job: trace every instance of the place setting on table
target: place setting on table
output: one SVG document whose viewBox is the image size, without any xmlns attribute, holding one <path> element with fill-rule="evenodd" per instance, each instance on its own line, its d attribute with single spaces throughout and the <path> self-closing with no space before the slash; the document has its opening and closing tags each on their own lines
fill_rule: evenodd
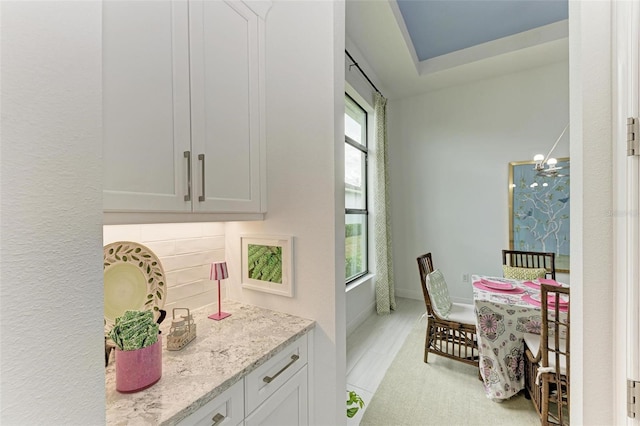
<svg viewBox="0 0 640 426">
<path fill-rule="evenodd" d="M 508 300 L 513 303 L 520 301 L 536 307 L 541 307 L 540 294 L 542 284 L 565 287 L 568 286 L 553 279 L 541 278 L 523 281 L 519 280 L 497 277 L 473 275 L 472 286 L 476 289 L 481 290 L 484 294 L 480 293 L 475 295 L 474 298 L 485 299 L 493 299 L 492 294 L 511 296 Z M 565 298 L 561 298 L 559 302 L 561 311 L 563 308 L 569 301 Z M 549 306 L 552 307 L 556 301 L 549 299 Z M 506 300 L 502 298 L 494 298 L 502 301 Z"/>
<path fill-rule="evenodd" d="M 536 290 L 540 291 L 542 283 L 543 284 L 552 286 L 567 287 L 567 286 L 552 279 L 541 278 L 531 281 L 524 281 L 523 285 Z M 554 295 L 548 295 L 548 306 L 550 309 L 554 307 L 556 303 L 558 303 L 560 311 L 567 311 L 568 307 L 567 306 L 569 302 L 568 298 L 561 296 L 558 301 Z M 527 294 L 522 296 L 523 300 L 533 305 L 540 307 L 542 306 L 541 297 L 540 292 L 535 294 Z"/>
<path fill-rule="evenodd" d="M 524 388 L 524 369 L 523 364 L 524 346 L 523 339 L 524 333 L 540 334 L 541 320 L 541 284 L 569 287 L 552 279 L 542 278 L 524 280 L 482 275 L 472 275 L 473 296 L 480 356 L 480 371 L 487 397 L 495 401 L 499 401 L 510 398 Z M 558 308 L 560 312 L 566 312 L 568 307 L 568 299 L 560 298 Z M 548 308 L 553 309 L 557 300 L 548 300 Z"/>
<path fill-rule="evenodd" d="M 512 280 L 497 278 L 481 278 L 478 280 L 473 282 L 473 286 L 481 290 L 498 293 L 507 294 L 518 294 L 525 293 L 524 289 L 515 285 Z"/>
</svg>

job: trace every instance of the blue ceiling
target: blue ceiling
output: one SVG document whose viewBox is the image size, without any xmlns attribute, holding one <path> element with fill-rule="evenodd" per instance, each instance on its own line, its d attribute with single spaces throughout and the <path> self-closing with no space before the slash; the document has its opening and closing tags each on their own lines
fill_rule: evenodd
<svg viewBox="0 0 640 426">
<path fill-rule="evenodd" d="M 419 61 L 423 61 L 482 43 L 509 36 L 559 21 L 568 19 L 568 0 L 401 0 L 397 0 L 398 6 L 404 20 Z"/>
</svg>

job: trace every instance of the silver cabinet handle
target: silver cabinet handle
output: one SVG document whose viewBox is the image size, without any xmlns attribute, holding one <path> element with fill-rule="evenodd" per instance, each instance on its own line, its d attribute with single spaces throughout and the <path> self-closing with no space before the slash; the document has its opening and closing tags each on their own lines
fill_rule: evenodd
<svg viewBox="0 0 640 426">
<path fill-rule="evenodd" d="M 291 357 L 291 361 L 280 370 L 274 375 L 270 377 L 266 375 L 263 379 L 264 382 L 269 383 L 270 383 L 289 367 L 296 361 L 300 358 L 298 354 L 293 354 Z"/>
<path fill-rule="evenodd" d="M 212 426 L 216 426 L 223 422 L 224 421 L 226 417 L 220 413 L 217 413 L 212 419 Z"/>
<path fill-rule="evenodd" d="M 187 160 L 187 193 L 184 197 L 184 201 L 191 201 L 191 190 L 192 186 L 191 175 L 191 156 L 190 151 L 184 151 L 184 156 Z"/>
<path fill-rule="evenodd" d="M 201 194 L 198 199 L 201 202 L 205 201 L 205 154 L 199 154 L 197 159 L 202 161 L 202 172 L 201 177 L 202 175 L 202 181 Z"/>
</svg>

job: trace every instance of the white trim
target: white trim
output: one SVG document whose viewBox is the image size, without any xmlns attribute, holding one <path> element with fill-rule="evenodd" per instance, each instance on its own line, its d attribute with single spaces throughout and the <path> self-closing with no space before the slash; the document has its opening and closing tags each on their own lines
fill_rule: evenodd
<svg viewBox="0 0 640 426">
<path fill-rule="evenodd" d="M 395 19 L 400 30 L 404 41 L 411 56 L 416 70 L 419 70 L 419 61 L 415 47 L 412 41 L 407 27 L 402 14 L 396 0 L 390 0 L 389 3 Z"/>
<path fill-rule="evenodd" d="M 640 156 L 627 157 L 627 180 L 626 215 L 628 228 L 627 255 L 626 259 L 627 263 L 627 341 L 629 347 L 627 351 L 627 378 L 640 382 L 640 266 L 637 261 L 640 257 Z M 632 9 L 625 17 L 630 28 L 628 34 L 629 45 L 627 51 L 629 55 L 627 68 L 629 75 L 627 91 L 628 116 L 639 118 L 640 112 L 640 74 L 639 58 L 640 54 L 640 31 L 639 27 L 640 15 L 640 1 L 635 0 L 628 4 Z M 626 151 L 626 142 L 622 149 Z M 623 120 L 627 117 L 619 117 Z M 636 420 L 637 424 L 640 420 Z"/>
<path fill-rule="evenodd" d="M 423 294 L 420 289 L 420 288 L 414 290 L 414 289 L 409 290 L 409 289 L 400 288 L 396 287 L 395 290 L 395 294 L 398 298 L 399 297 L 418 300 L 424 300 L 424 298 Z"/>
<path fill-rule="evenodd" d="M 353 290 L 367 282 L 371 281 L 375 278 L 375 274 L 373 273 L 369 273 L 361 277 L 346 285 L 346 292 L 348 293 Z"/>
<path fill-rule="evenodd" d="M 390 7 L 418 74 L 422 76 L 493 57 L 559 40 L 568 38 L 568 19 L 556 22 L 516 34 L 487 42 L 436 57 L 420 61 L 402 14 L 396 0 L 389 0 Z"/>
<path fill-rule="evenodd" d="M 614 319 L 615 328 L 614 367 L 615 380 L 614 387 L 614 419 L 616 424 L 640 425 L 640 419 L 631 419 L 626 416 L 627 388 L 627 379 L 640 380 L 640 300 L 640 274 L 638 260 L 640 253 L 640 226 L 638 214 L 640 206 L 639 192 L 640 188 L 640 158 L 626 156 L 626 117 L 639 117 L 639 69 L 638 60 L 640 45 L 639 40 L 640 2 L 635 0 L 631 2 L 614 2 L 612 35 L 614 39 L 612 65 L 614 71 L 613 110 L 614 153 L 613 157 L 614 197 L 615 214 L 613 215 L 615 230 L 614 258 L 615 284 L 615 302 L 617 306 L 626 306 L 626 310 L 617 310 Z"/>
<path fill-rule="evenodd" d="M 368 115 L 374 113 L 374 109 L 369 102 L 364 99 L 360 94 L 352 85 L 345 81 L 345 93 L 351 97 L 360 107 L 366 111 Z"/>
<path fill-rule="evenodd" d="M 488 42 L 419 62 L 417 66 L 418 74 L 422 76 L 493 57 L 559 40 L 568 38 L 568 19 L 509 36 Z"/>
</svg>

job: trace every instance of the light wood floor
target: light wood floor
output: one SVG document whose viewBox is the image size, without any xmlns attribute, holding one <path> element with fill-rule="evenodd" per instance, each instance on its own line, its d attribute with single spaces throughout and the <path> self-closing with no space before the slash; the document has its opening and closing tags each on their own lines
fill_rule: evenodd
<svg viewBox="0 0 640 426">
<path fill-rule="evenodd" d="M 387 370 L 412 328 L 425 312 L 424 301 L 404 298 L 396 298 L 397 309 L 389 315 L 378 316 L 374 314 L 349 335 L 347 339 L 347 389 L 357 392 L 365 402 L 364 410 L 360 410 L 354 418 L 348 420 L 348 426 L 358 425 L 366 407 L 366 403 L 370 401 Z"/>
</svg>

